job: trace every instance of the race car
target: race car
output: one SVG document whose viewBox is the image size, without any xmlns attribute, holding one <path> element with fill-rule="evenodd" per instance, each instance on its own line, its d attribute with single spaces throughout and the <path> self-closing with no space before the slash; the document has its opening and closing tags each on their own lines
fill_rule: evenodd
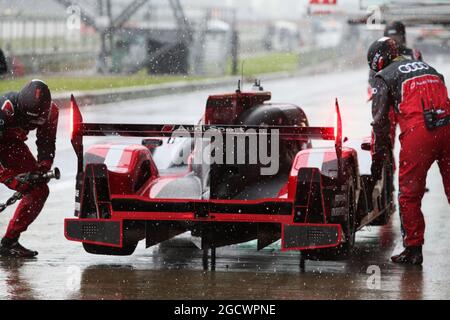
<svg viewBox="0 0 450 320">
<path fill-rule="evenodd" d="M 298 105 L 271 102 L 271 93 L 261 89 L 243 92 L 239 89 L 232 93 L 208 96 L 203 119 L 197 124 L 145 124 L 85 123 L 74 97 L 71 97 L 71 141 L 78 159 L 76 180 L 75 217 L 65 219 L 65 235 L 68 240 L 81 242 L 88 254 L 129 255 L 133 253 L 139 241 L 145 240 L 147 248 L 184 233 L 189 234 L 203 251 L 203 264 L 207 269 L 209 252 L 215 266 L 215 248 L 255 240 L 259 250 L 281 239 L 281 250 L 296 250 L 301 252 L 301 265 L 307 259 L 336 259 L 348 257 L 354 245 L 356 231 L 370 224 L 382 225 L 387 223 L 394 209 L 392 193 L 392 163 L 386 160 L 382 179 L 372 186 L 370 176 L 370 139 L 349 140 L 343 143 L 341 117 L 337 99 L 335 104 L 336 122 L 334 127 L 310 127 L 305 112 Z M 84 153 L 83 136 L 142 137 L 140 143 L 128 144 L 114 143 L 91 145 Z M 312 140 L 330 140 L 331 146 L 315 148 Z M 279 164 L 277 170 L 271 170 L 267 156 Z M 266 158 L 261 157 L 265 144 Z"/>
</svg>

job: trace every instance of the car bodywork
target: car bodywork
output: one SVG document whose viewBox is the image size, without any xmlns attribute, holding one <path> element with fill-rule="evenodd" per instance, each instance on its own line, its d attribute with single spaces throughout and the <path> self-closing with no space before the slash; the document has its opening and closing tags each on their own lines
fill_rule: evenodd
<svg viewBox="0 0 450 320">
<path fill-rule="evenodd" d="M 75 218 L 65 219 L 65 235 L 68 240 L 82 242 L 87 252 L 99 254 L 124 255 L 131 254 L 139 241 L 145 239 L 147 248 L 188 231 L 197 239 L 200 247 L 206 250 L 256 239 L 259 250 L 281 238 L 281 250 L 296 250 L 311 254 L 325 252 L 325 258 L 346 255 L 353 245 L 355 231 L 371 223 L 385 224 L 393 210 L 392 197 L 387 187 L 391 178 L 388 166 L 373 192 L 367 186 L 370 179 L 370 142 L 358 140 L 342 142 L 342 126 L 339 108 L 336 100 L 336 127 L 311 127 L 303 110 L 296 105 L 270 103 L 270 92 L 238 92 L 208 97 L 204 118 L 198 125 L 153 124 L 114 124 L 84 123 L 73 95 L 71 101 L 71 139 L 78 161 L 76 184 Z M 212 144 L 207 132 L 225 136 L 226 130 L 254 132 L 259 136 L 275 132 L 279 140 L 279 169 L 275 174 L 261 176 L 261 164 L 242 164 L 206 163 L 195 159 L 205 155 L 205 146 Z M 124 136 L 145 138 L 141 144 L 100 144 L 91 146 L 84 153 L 83 136 Z M 333 147 L 312 148 L 313 139 L 334 141 Z M 182 163 L 173 160 L 174 154 L 183 159 Z M 249 158 L 249 149 L 240 150 Z"/>
</svg>

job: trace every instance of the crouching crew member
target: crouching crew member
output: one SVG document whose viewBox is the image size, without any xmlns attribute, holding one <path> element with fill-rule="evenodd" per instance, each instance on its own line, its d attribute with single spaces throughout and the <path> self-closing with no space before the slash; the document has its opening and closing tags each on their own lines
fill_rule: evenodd
<svg viewBox="0 0 450 320">
<path fill-rule="evenodd" d="M 0 99 L 0 181 L 12 190 L 18 191 L 24 195 L 7 227 L 6 233 L 1 241 L 0 250 L 0 256 L 25 257 L 33 257 L 37 255 L 36 251 L 29 250 L 20 245 L 18 241 L 20 236 L 36 218 L 40 213 L 49 194 L 49 190 L 46 180 L 33 185 L 16 177 L 21 174 L 31 172 L 46 172 L 51 169 L 55 155 L 55 147 L 58 117 L 58 109 L 51 99 L 51 94 L 47 85 L 40 80 L 32 80 L 19 92 L 10 92 L 3 95 Z M 33 156 L 25 142 L 29 132 L 36 129 L 37 159 Z"/>
</svg>

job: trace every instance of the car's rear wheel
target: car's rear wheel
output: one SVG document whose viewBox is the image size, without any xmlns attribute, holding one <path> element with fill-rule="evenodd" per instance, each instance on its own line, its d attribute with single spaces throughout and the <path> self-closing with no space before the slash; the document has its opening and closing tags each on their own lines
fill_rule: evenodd
<svg viewBox="0 0 450 320">
<path fill-rule="evenodd" d="M 348 183 L 347 188 L 347 194 L 345 206 L 348 213 L 345 221 L 341 223 L 343 235 L 345 241 L 341 243 L 341 245 L 336 248 L 338 255 L 347 256 L 350 254 L 353 249 L 355 243 L 356 233 L 356 214 L 355 193 L 354 180 L 352 176 Z"/>
<path fill-rule="evenodd" d="M 124 246 L 120 248 L 116 247 L 105 246 L 87 243 L 83 243 L 83 247 L 85 251 L 91 254 L 104 255 L 127 256 L 133 254 L 137 246 L 138 242 L 131 242 L 133 243 L 129 243 L 122 245 Z"/>
<path fill-rule="evenodd" d="M 393 192 L 394 194 L 393 178 L 394 174 L 392 166 L 387 163 L 383 169 L 383 188 L 382 193 L 380 199 L 381 205 L 380 209 L 385 211 L 381 215 L 372 222 L 371 221 L 371 225 L 378 226 L 382 226 L 388 224 L 390 220 L 391 215 L 393 211 L 391 208 L 393 205 Z"/>
<path fill-rule="evenodd" d="M 356 220 L 356 205 L 355 198 L 356 200 L 355 187 L 355 178 L 353 172 L 349 171 L 346 177 L 347 181 L 339 193 L 336 195 L 331 207 L 332 209 L 340 210 L 344 210 L 345 216 L 340 223 L 342 229 L 343 237 L 341 244 L 336 247 L 313 250 L 308 250 L 303 253 L 307 259 L 318 260 L 338 260 L 347 258 L 351 253 L 354 247 L 357 227 Z"/>
</svg>

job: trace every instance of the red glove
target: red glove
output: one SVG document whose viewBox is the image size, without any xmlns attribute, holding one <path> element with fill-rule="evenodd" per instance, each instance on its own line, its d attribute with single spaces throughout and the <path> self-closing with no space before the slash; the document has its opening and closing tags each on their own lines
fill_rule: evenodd
<svg viewBox="0 0 450 320">
<path fill-rule="evenodd" d="M 37 171 L 41 173 L 45 173 L 51 170 L 52 165 L 52 161 L 48 160 L 42 160 L 44 161 L 40 161 L 37 165 Z"/>
<path fill-rule="evenodd" d="M 14 177 L 15 176 L 14 172 L 9 169 L 5 168 L 1 166 L 0 167 L 0 183 L 5 183 L 5 181 L 9 179 Z"/>
</svg>

